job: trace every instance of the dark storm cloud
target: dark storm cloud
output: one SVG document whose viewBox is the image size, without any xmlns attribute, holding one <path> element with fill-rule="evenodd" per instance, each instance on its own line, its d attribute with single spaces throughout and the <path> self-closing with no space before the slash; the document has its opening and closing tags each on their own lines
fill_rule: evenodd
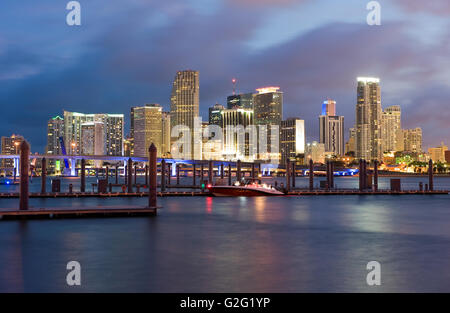
<svg viewBox="0 0 450 313">
<path fill-rule="evenodd" d="M 338 113 L 345 116 L 347 129 L 353 125 L 357 76 L 377 76 L 382 79 L 383 105 L 399 104 L 403 107 L 405 126 L 410 127 L 422 126 L 429 143 L 434 145 L 443 140 L 449 141 L 448 116 L 437 111 L 448 98 L 449 86 L 437 79 L 437 75 L 448 70 L 443 65 L 450 52 L 448 41 L 440 41 L 426 47 L 408 32 L 409 28 L 401 23 L 387 24 L 380 28 L 359 24 L 336 23 L 322 26 L 283 43 L 261 50 L 252 49 L 248 43 L 258 29 L 267 22 L 267 17 L 275 5 L 291 5 L 300 1 L 266 1 L 256 10 L 251 6 L 252 0 L 238 3 L 230 0 L 216 12 L 206 14 L 198 12 L 181 1 L 158 4 L 157 10 L 133 9 L 112 18 L 100 33 L 87 39 L 80 52 L 67 60 L 60 56 L 57 66 L 41 54 L 25 53 L 0 45 L 0 63 L 9 69 L 6 73 L 22 73 L 21 79 L 1 80 L 0 103 L 5 114 L 0 129 L 2 135 L 19 132 L 31 140 L 34 150 L 44 151 L 46 136 L 46 121 L 54 115 L 61 114 L 63 109 L 84 112 L 125 113 L 127 120 L 130 106 L 154 102 L 160 103 L 169 109 L 171 83 L 176 70 L 189 69 L 200 70 L 201 111 L 205 120 L 207 108 L 217 101 L 224 103 L 227 95 L 231 93 L 231 77 L 238 77 L 238 89 L 242 92 L 251 92 L 264 85 L 279 85 L 285 94 L 285 117 L 296 116 L 306 119 L 308 140 L 318 140 L 317 119 L 322 101 L 329 97 L 338 101 Z M 158 18 L 161 11 L 168 20 L 162 19 L 162 23 L 148 23 Z"/>
</svg>

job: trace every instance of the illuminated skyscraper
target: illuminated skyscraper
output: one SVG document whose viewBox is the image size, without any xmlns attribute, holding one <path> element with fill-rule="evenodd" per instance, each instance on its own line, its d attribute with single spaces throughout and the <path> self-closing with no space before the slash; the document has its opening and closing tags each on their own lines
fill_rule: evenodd
<svg viewBox="0 0 450 313">
<path fill-rule="evenodd" d="M 258 150 L 259 158 L 264 159 L 272 159 L 270 160 L 280 159 L 279 146 L 280 127 L 283 116 L 283 93 L 279 91 L 280 87 L 266 87 L 257 89 L 258 94 L 254 94 L 253 100 L 254 118 L 255 124 L 259 127 L 258 132 L 261 128 L 261 126 L 267 126 L 267 151 L 263 151 L 266 149 L 261 149 L 261 141 L 265 138 L 258 138 Z M 272 125 L 279 129 L 277 131 L 270 131 Z M 274 144 L 278 141 L 278 145 Z"/>
<path fill-rule="evenodd" d="M 344 147 L 344 116 L 336 116 L 336 102 L 332 100 L 328 100 L 323 102 L 322 109 L 322 114 L 319 118 L 319 125 L 320 143 L 324 144 L 326 152 L 330 152 L 337 156 L 341 156 L 345 154 Z"/>
<path fill-rule="evenodd" d="M 361 158 L 367 160 L 381 160 L 382 156 L 382 141 L 381 126 L 382 120 L 381 99 L 380 80 L 377 78 L 358 77 L 356 115 L 356 122 L 355 126 L 356 130 L 356 158 Z"/>
<path fill-rule="evenodd" d="M 230 160 L 253 161 L 256 156 L 256 151 L 255 147 L 256 143 L 256 128 L 246 128 L 254 126 L 254 115 L 253 110 L 239 109 L 226 109 L 222 111 L 222 125 L 221 125 L 223 132 L 223 154 L 226 160 Z"/>
<path fill-rule="evenodd" d="M 24 139 L 22 136 L 13 134 L 11 137 L 4 137 L 6 136 L 1 137 L 1 154 L 6 155 L 18 155 L 20 151 L 19 149 L 20 145 Z M 9 169 L 11 170 L 14 166 L 14 160 L 10 159 L 3 159 L 2 161 L 1 159 L 1 164 L 2 168 Z"/>
<path fill-rule="evenodd" d="M 124 114 L 86 114 L 64 111 L 64 134 L 66 151 L 70 155 L 80 155 L 83 149 L 82 130 L 82 125 L 86 123 L 99 122 L 104 123 L 103 131 L 106 155 L 111 156 L 123 156 L 124 126 Z"/>
<path fill-rule="evenodd" d="M 433 161 L 434 162 L 441 162 L 445 163 L 446 161 L 446 151 L 448 151 L 448 147 L 444 145 L 444 144 L 442 141 L 441 146 L 433 148 L 429 148 L 428 151 L 430 157 Z"/>
<path fill-rule="evenodd" d="M 409 129 L 403 130 L 404 147 L 404 151 L 412 152 L 416 152 L 418 153 L 422 152 L 422 129 L 420 128 L 416 128 L 414 129 Z"/>
<path fill-rule="evenodd" d="M 178 71 L 174 79 L 171 97 L 171 122 L 172 128 L 179 125 L 187 126 L 191 133 L 191 148 L 192 158 L 194 158 L 194 146 L 196 144 L 201 146 L 201 142 L 194 143 L 194 122 L 195 118 L 199 117 L 199 71 L 186 70 L 184 71 Z M 179 138 L 172 138 L 173 141 Z"/>
<path fill-rule="evenodd" d="M 287 161 L 294 161 L 298 158 L 304 158 L 305 150 L 305 142 L 306 138 L 305 133 L 305 125 L 304 120 L 297 118 L 290 118 L 281 122 L 280 150 L 281 152 L 281 164 L 286 164 Z"/>
<path fill-rule="evenodd" d="M 402 137 L 400 133 L 402 131 L 401 126 L 401 109 L 399 105 L 395 105 L 386 108 L 382 114 L 382 142 L 383 146 L 382 148 L 383 152 L 392 151 L 398 151 L 397 149 L 399 146 L 398 142 Z"/>
<path fill-rule="evenodd" d="M 156 146 L 158 155 L 161 156 L 162 152 L 163 127 L 162 126 L 162 107 L 158 104 L 148 104 L 142 107 L 134 107 L 133 110 L 134 138 L 134 156 L 144 157 L 148 156 L 148 149 L 152 143 Z"/>
<path fill-rule="evenodd" d="M 322 105 L 322 111 L 321 115 L 324 116 L 336 116 L 336 101 L 329 99 L 325 101 L 324 101 Z"/>
<path fill-rule="evenodd" d="M 60 137 L 64 138 L 64 119 L 59 116 L 56 116 L 48 121 L 47 126 L 47 139 L 46 154 L 53 155 L 62 155 L 62 149 L 60 141 Z M 54 160 L 48 159 L 48 172 L 53 173 L 60 172 L 60 166 L 61 164 L 60 160 Z"/>
<path fill-rule="evenodd" d="M 105 140 L 105 126 L 103 122 L 97 121 L 87 122 L 81 124 L 81 136 L 82 140 L 81 153 L 83 155 L 105 155 L 105 147 L 106 149 Z"/>
<path fill-rule="evenodd" d="M 222 124 L 222 111 L 225 109 L 224 106 L 223 106 L 219 104 L 215 104 L 214 106 L 209 108 L 209 124 L 212 125 L 216 125 L 221 126 Z"/>
<path fill-rule="evenodd" d="M 253 109 L 253 94 L 251 93 L 247 93 L 245 94 L 241 94 L 228 96 L 227 99 L 227 108 L 230 109 L 236 108 L 249 109 Z"/>
</svg>

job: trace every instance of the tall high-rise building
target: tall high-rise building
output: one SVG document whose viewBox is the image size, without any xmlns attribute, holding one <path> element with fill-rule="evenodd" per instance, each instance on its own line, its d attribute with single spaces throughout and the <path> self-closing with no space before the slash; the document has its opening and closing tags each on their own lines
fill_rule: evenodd
<svg viewBox="0 0 450 313">
<path fill-rule="evenodd" d="M 383 144 L 382 148 L 383 152 L 392 151 L 398 151 L 399 144 L 398 142 L 401 138 L 400 132 L 402 131 L 401 126 L 401 109 L 399 105 L 394 105 L 386 108 L 382 114 L 382 144 Z"/>
<path fill-rule="evenodd" d="M 254 133 L 251 133 L 247 127 L 254 126 L 254 111 L 247 109 L 226 109 L 222 111 L 222 125 L 221 125 L 223 133 L 223 154 L 225 159 L 230 160 L 253 161 L 255 158 L 255 151 L 256 137 L 251 137 L 256 135 L 256 128 L 254 127 L 253 128 Z"/>
<path fill-rule="evenodd" d="M 344 116 L 336 116 L 336 102 L 332 100 L 328 100 L 323 102 L 322 107 L 322 115 L 319 116 L 319 132 L 320 138 L 319 142 L 324 144 L 326 152 L 330 152 L 337 156 L 341 156 L 345 154 L 344 145 Z"/>
<path fill-rule="evenodd" d="M 50 119 L 47 124 L 47 139 L 46 154 L 53 155 L 62 155 L 62 149 L 60 139 L 61 137 L 64 138 L 64 119 L 59 116 Z M 60 172 L 61 168 L 61 160 L 56 160 L 48 159 L 48 169 L 49 173 L 55 173 Z"/>
<path fill-rule="evenodd" d="M 105 155 L 106 148 L 105 135 L 105 126 L 103 122 L 99 121 L 94 121 L 92 122 L 86 122 L 81 125 L 81 142 L 82 140 L 81 153 L 83 155 L 95 155 L 100 156 Z"/>
<path fill-rule="evenodd" d="M 83 149 L 82 132 L 82 125 L 86 123 L 99 122 L 104 123 L 103 132 L 106 156 L 123 156 L 124 128 L 124 114 L 85 114 L 81 113 L 64 111 L 64 138 L 66 150 L 69 155 L 80 155 Z"/>
<path fill-rule="evenodd" d="M 13 134 L 11 137 L 4 137 L 6 136 L 1 137 L 1 154 L 6 155 L 18 155 L 20 152 L 20 145 L 24 139 L 24 137 L 22 136 Z M 14 168 L 14 160 L 10 159 L 2 159 L 1 162 L 1 167 L 7 169 L 5 168 L 10 169 Z"/>
<path fill-rule="evenodd" d="M 360 77 L 358 79 L 357 94 L 356 117 L 356 122 L 355 126 L 356 130 L 356 157 L 368 160 L 381 160 L 382 156 L 382 142 L 381 125 L 382 121 L 381 98 L 380 80 L 378 78 Z"/>
<path fill-rule="evenodd" d="M 64 137 L 64 119 L 59 116 L 50 119 L 47 124 L 47 139 L 46 154 L 53 155 L 62 155 L 62 148 L 60 142 L 60 137 Z"/>
<path fill-rule="evenodd" d="M 227 97 L 227 109 L 239 108 L 246 109 L 253 109 L 253 94 L 251 93 L 246 93 L 244 94 L 232 95 Z"/>
<path fill-rule="evenodd" d="M 322 103 L 322 111 L 321 115 L 324 116 L 336 116 L 336 101 L 329 99 Z"/>
<path fill-rule="evenodd" d="M 281 152 L 281 164 L 286 164 L 287 161 L 295 161 L 297 157 L 304 158 L 305 150 L 305 143 L 306 139 L 305 132 L 305 125 L 304 120 L 297 118 L 290 118 L 281 122 L 280 150 Z"/>
<path fill-rule="evenodd" d="M 414 129 L 409 129 L 403 130 L 404 146 L 404 151 L 419 153 L 422 152 L 422 129 L 420 128 L 416 128 Z"/>
<path fill-rule="evenodd" d="M 354 155 L 356 150 L 356 132 L 355 128 L 350 128 L 349 131 L 349 139 L 346 144 L 345 147 L 345 154 L 351 155 L 350 154 Z"/>
<path fill-rule="evenodd" d="M 162 121 L 162 107 L 158 104 L 147 104 L 142 107 L 133 107 L 133 114 L 132 118 L 134 127 L 134 156 L 144 157 L 148 156 L 148 149 L 153 142 L 157 149 L 158 156 L 162 156 L 162 141 L 163 137 L 162 132 L 163 132 Z"/>
<path fill-rule="evenodd" d="M 325 148 L 324 144 L 319 143 L 315 141 L 307 144 L 305 148 L 305 160 L 304 158 L 305 165 L 309 165 L 309 160 L 313 160 L 314 163 L 325 163 Z"/>
<path fill-rule="evenodd" d="M 174 79 L 171 96 L 171 122 L 172 128 L 176 126 L 183 125 L 189 129 L 191 133 L 191 158 L 194 159 L 195 144 L 201 145 L 201 142 L 194 143 L 195 138 L 194 133 L 195 129 L 194 124 L 195 118 L 199 117 L 199 71 L 186 70 L 184 71 L 178 71 Z M 175 142 L 178 138 L 172 138 Z"/>
<path fill-rule="evenodd" d="M 435 162 L 440 162 L 445 163 L 446 161 L 446 152 L 448 149 L 448 147 L 444 145 L 443 141 L 441 144 L 441 146 L 433 148 L 429 148 L 428 151 L 430 158 Z"/>
<path fill-rule="evenodd" d="M 265 87 L 255 90 L 259 93 L 254 94 L 253 101 L 254 118 L 255 124 L 259 127 L 258 134 L 260 134 L 261 126 L 267 126 L 267 149 L 261 148 L 261 141 L 264 138 L 258 138 L 258 155 L 260 159 L 264 159 L 279 160 L 281 156 L 279 152 L 280 147 L 279 142 L 281 122 L 283 118 L 283 93 L 279 91 L 280 87 Z M 278 131 L 271 131 L 271 126 L 278 127 Z"/>
<path fill-rule="evenodd" d="M 217 103 L 212 107 L 209 108 L 209 124 L 212 125 L 216 125 L 221 126 L 222 124 L 222 112 L 225 108 L 221 105 Z"/>
</svg>

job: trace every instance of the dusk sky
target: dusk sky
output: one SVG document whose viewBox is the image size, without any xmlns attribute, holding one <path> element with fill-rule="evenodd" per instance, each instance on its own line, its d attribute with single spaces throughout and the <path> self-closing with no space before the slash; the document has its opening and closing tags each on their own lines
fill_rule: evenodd
<svg viewBox="0 0 450 313">
<path fill-rule="evenodd" d="M 216 103 L 226 104 L 226 97 L 232 93 L 231 78 L 238 78 L 238 92 L 252 92 L 261 86 L 280 86 L 284 94 L 284 118 L 299 117 L 306 120 L 307 142 L 318 140 L 318 118 L 323 100 L 330 98 L 337 101 L 337 114 L 345 116 L 346 139 L 355 119 L 356 81 L 357 76 L 373 76 L 381 78 L 382 106 L 401 105 L 403 128 L 423 127 L 424 148 L 450 142 L 450 0 L 381 0 L 381 26 L 369 26 L 366 22 L 368 0 L 126 0 L 81 0 L 82 25 L 69 27 L 66 23 L 66 0 L 0 0 L 0 95 L 1 113 L 0 136 L 22 135 L 31 142 L 32 152 L 44 152 L 46 141 L 46 124 L 49 118 L 62 114 L 63 110 L 87 113 L 124 113 L 128 132 L 130 107 L 147 103 L 159 103 L 169 110 L 171 86 L 176 70 L 192 69 L 200 71 L 200 110 L 205 121 L 208 108 Z"/>
</svg>

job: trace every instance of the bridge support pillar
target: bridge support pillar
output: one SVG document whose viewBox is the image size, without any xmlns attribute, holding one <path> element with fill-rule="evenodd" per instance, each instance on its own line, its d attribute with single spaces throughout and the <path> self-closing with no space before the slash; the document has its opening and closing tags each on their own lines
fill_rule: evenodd
<svg viewBox="0 0 450 313">
<path fill-rule="evenodd" d="M 228 185 L 231 186 L 232 184 L 232 168 L 230 163 L 228 166 Z"/>
<path fill-rule="evenodd" d="M 70 169 L 70 176 L 74 177 L 75 175 L 76 177 L 76 160 L 72 158 L 71 160 Z"/>
</svg>

